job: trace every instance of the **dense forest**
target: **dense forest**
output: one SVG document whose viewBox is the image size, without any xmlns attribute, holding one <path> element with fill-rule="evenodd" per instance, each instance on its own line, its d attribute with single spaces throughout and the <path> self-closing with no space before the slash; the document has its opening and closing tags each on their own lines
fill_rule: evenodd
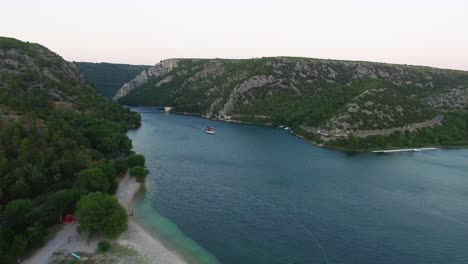
<svg viewBox="0 0 468 264">
<path fill-rule="evenodd" d="M 41 45 L 1 37 L 0 42 L 0 263 L 15 263 L 29 250 L 41 246 L 47 236 L 49 227 L 62 221 L 64 215 L 74 212 L 80 199 L 96 192 L 107 197 L 116 191 L 118 177 L 126 172 L 128 167 L 144 167 L 144 158 L 132 152 L 132 142 L 126 135 L 127 130 L 140 126 L 140 116 L 96 94 L 94 88 L 82 79 L 79 72 L 73 64 L 65 61 L 61 57 Z M 147 174 L 139 175 L 140 180 Z M 109 196 L 109 200 L 116 200 Z"/>
<path fill-rule="evenodd" d="M 130 81 L 132 79 L 144 70 L 149 68 L 151 66 L 141 65 L 118 64 L 110 63 L 100 63 L 80 62 L 76 62 L 76 64 L 79 69 L 83 74 L 85 79 L 89 81 L 95 87 L 97 92 L 105 96 L 105 97 L 112 98 L 120 87 L 126 82 Z"/>
</svg>

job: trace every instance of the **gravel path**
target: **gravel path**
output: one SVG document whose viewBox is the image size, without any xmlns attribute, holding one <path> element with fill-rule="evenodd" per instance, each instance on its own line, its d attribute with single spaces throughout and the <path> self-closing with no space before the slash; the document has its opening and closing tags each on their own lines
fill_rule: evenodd
<svg viewBox="0 0 468 264">
<path fill-rule="evenodd" d="M 32 256 L 23 262 L 21 263 L 30 264 L 46 264 L 53 253 L 57 251 L 57 250 L 68 242 L 68 238 L 74 234 L 76 229 L 77 224 L 70 224 L 68 225 L 64 225 L 61 230 L 56 233 L 54 237 L 50 240 L 41 248 L 34 252 Z"/>
</svg>

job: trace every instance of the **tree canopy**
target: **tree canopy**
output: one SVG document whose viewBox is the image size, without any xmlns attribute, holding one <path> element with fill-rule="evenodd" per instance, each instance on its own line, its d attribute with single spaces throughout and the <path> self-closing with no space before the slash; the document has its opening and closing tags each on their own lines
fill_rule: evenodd
<svg viewBox="0 0 468 264">
<path fill-rule="evenodd" d="M 87 232 L 91 235 L 100 234 L 110 237 L 116 237 L 127 229 L 127 211 L 119 204 L 115 198 L 107 194 L 98 192 L 94 192 L 86 195 L 80 199 L 77 206 L 76 217 L 79 223 L 79 230 Z"/>
<path fill-rule="evenodd" d="M 141 182 L 145 179 L 149 172 L 144 166 L 136 166 L 130 169 L 130 175 L 134 177 L 139 181 Z"/>
<path fill-rule="evenodd" d="M 106 193 L 108 192 L 110 185 L 109 180 L 105 173 L 99 168 L 93 167 L 95 168 L 91 168 L 81 171 L 79 174 L 79 182 L 80 190 L 84 192 L 93 192 L 98 191 Z"/>
<path fill-rule="evenodd" d="M 31 215 L 33 207 L 33 204 L 31 200 L 12 200 L 6 207 L 5 212 L 6 218 L 8 222 L 14 229 L 20 229 L 18 230 L 24 229 L 28 222 L 28 218 L 32 216 Z"/>
<path fill-rule="evenodd" d="M 131 167 L 140 166 L 144 166 L 145 164 L 145 158 L 143 155 L 139 154 L 131 153 L 133 154 L 128 155 L 127 159 L 127 166 L 131 168 Z"/>
</svg>

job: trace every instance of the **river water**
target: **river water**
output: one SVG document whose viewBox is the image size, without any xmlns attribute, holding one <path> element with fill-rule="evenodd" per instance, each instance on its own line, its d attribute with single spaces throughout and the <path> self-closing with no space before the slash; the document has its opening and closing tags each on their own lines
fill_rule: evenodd
<svg viewBox="0 0 468 264">
<path fill-rule="evenodd" d="M 133 140 L 134 150 L 145 155 L 150 173 L 145 191 L 135 201 L 135 215 L 143 225 L 191 263 L 256 264 L 363 263 L 367 264 L 382 263 L 468 263 L 468 150 L 441 150 L 412 153 L 377 154 L 369 153 L 354 154 L 319 148 L 290 135 L 284 130 L 255 126 L 212 121 L 196 117 L 162 114 L 151 108 L 134 108 L 142 114 L 142 127 L 127 134 Z M 207 126 L 215 126 L 217 135 L 206 135 L 202 129 Z"/>
</svg>

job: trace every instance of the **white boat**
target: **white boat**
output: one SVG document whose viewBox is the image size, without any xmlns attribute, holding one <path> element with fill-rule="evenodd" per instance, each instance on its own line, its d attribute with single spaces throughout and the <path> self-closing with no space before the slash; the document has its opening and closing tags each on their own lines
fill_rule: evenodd
<svg viewBox="0 0 468 264">
<path fill-rule="evenodd" d="M 289 127 L 285 127 L 284 130 L 290 130 L 290 128 Z"/>
<path fill-rule="evenodd" d="M 401 149 L 385 150 L 381 150 L 371 151 L 374 153 L 385 153 L 402 152 L 418 152 L 423 151 L 436 150 L 439 148 L 416 148 L 412 149 Z"/>
<path fill-rule="evenodd" d="M 204 130 L 205 133 L 210 134 L 215 134 L 215 131 L 213 127 L 206 127 Z"/>
</svg>

